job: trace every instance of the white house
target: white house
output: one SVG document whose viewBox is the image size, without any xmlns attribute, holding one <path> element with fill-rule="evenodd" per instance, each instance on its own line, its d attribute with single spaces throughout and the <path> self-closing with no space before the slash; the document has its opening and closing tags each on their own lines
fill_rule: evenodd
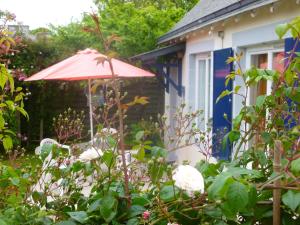
<svg viewBox="0 0 300 225">
<path fill-rule="evenodd" d="M 205 126 L 205 122 L 212 117 L 213 127 L 213 132 L 220 136 L 213 139 L 213 155 L 219 158 L 229 159 L 233 151 L 229 145 L 226 151 L 216 151 L 220 148 L 218 138 L 222 137 L 224 128 L 231 129 L 231 125 L 225 120 L 223 114 L 227 114 L 229 121 L 237 115 L 241 107 L 241 99 L 235 96 L 228 96 L 216 104 L 216 99 L 225 88 L 225 77 L 234 69 L 234 65 L 226 63 L 227 58 L 238 52 L 244 52 L 241 62 L 242 69 L 250 68 L 253 64 L 258 67 L 271 69 L 282 66 L 280 59 L 284 58 L 284 53 L 290 51 L 295 40 L 288 37 L 280 41 L 275 32 L 276 25 L 286 22 L 300 15 L 300 0 L 201 0 L 192 10 L 167 33 L 159 38 L 158 43 L 162 48 L 136 56 L 135 58 L 142 60 L 145 65 L 156 66 L 157 74 L 163 78 L 166 90 L 165 99 L 165 105 L 171 107 L 167 113 L 172 114 L 176 106 L 183 101 L 194 109 L 204 109 L 205 120 L 202 124 L 197 124 L 200 128 Z M 202 157 L 197 148 L 189 147 L 177 151 L 173 156 L 176 161 L 188 160 L 193 164 Z M 255 89 L 251 90 L 249 102 L 253 102 L 258 94 L 270 93 L 272 83 L 262 83 Z M 241 83 L 237 78 L 228 88 L 233 88 Z"/>
</svg>

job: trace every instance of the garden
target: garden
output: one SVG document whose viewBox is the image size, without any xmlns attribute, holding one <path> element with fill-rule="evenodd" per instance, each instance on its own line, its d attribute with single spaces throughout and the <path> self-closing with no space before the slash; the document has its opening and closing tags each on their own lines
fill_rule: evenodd
<svg viewBox="0 0 300 225">
<path fill-rule="evenodd" d="M 242 80 L 247 92 L 241 92 L 239 85 L 233 90 L 225 90 L 219 97 L 217 102 L 227 95 L 238 95 L 244 99 L 242 109 L 232 122 L 232 130 L 227 133 L 222 141 L 222 149 L 231 144 L 236 149 L 231 161 L 217 160 L 211 155 L 211 127 L 204 131 L 197 128 L 195 121 L 203 116 L 203 112 L 199 110 L 192 112 L 183 102 L 171 118 L 161 114 L 151 119 L 127 126 L 126 118 L 132 108 L 150 104 L 149 99 L 144 96 L 134 96 L 129 99 L 127 92 L 122 89 L 121 81 L 114 72 L 113 59 L 117 52 L 125 58 L 130 53 L 128 49 L 122 49 L 122 42 L 117 35 L 110 35 L 102 28 L 101 17 L 94 13 L 86 16 L 87 24 L 80 35 L 93 37 L 89 41 L 98 43 L 106 57 L 98 58 L 98 63 L 109 63 L 113 78 L 105 80 L 97 80 L 93 83 L 92 90 L 105 85 L 105 103 L 93 111 L 97 128 L 96 137 L 89 142 L 85 122 L 88 113 L 66 108 L 62 113 L 55 116 L 47 129 L 52 129 L 56 140 L 49 139 L 40 144 L 25 146 L 26 138 L 17 129 L 20 119 L 29 123 L 35 120 L 34 113 L 29 113 L 26 107 L 27 99 L 34 97 L 28 84 L 24 83 L 25 75 L 49 66 L 36 57 L 34 62 L 38 67 L 31 68 L 30 58 L 24 57 L 24 45 L 37 47 L 36 44 L 30 45 L 17 36 L 13 36 L 6 30 L 6 22 L 15 19 L 13 14 L 1 11 L 0 40 L 0 147 L 3 155 L 0 162 L 0 225 L 20 224 L 61 225 L 92 224 L 125 224 L 129 225 L 148 224 L 168 225 L 199 224 L 277 224 L 293 225 L 300 224 L 300 99 L 299 75 L 300 67 L 300 54 L 294 48 L 284 59 L 284 71 L 277 71 L 253 68 L 244 72 L 240 65 L 241 53 L 227 59 L 227 63 L 235 63 L 237 69 L 228 75 L 224 87 L 238 76 Z M 179 165 L 167 161 L 168 152 L 174 149 L 168 149 L 167 141 L 176 149 L 188 145 L 197 145 L 205 157 L 197 163 L 195 167 L 187 163 Z M 262 80 L 270 80 L 274 83 L 271 95 L 259 95 L 253 105 L 247 104 L 248 90 Z M 289 31 L 295 40 L 297 46 L 300 36 L 300 18 L 296 18 L 290 22 L 277 26 L 276 31 L 279 40 Z M 44 58 L 58 57 L 49 44 L 48 54 Z M 166 122 L 170 119 L 176 120 L 176 127 L 172 128 Z M 174 135 L 165 140 L 171 129 L 175 129 Z M 46 84 L 40 82 L 39 88 Z"/>
</svg>

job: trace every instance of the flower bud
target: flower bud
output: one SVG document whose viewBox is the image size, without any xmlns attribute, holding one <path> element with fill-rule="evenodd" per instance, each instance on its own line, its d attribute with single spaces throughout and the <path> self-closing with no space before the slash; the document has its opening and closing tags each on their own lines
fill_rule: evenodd
<svg viewBox="0 0 300 225">
<path fill-rule="evenodd" d="M 147 209 L 147 211 L 144 211 L 143 214 L 143 218 L 144 220 L 148 220 L 150 217 L 150 213 Z"/>
</svg>

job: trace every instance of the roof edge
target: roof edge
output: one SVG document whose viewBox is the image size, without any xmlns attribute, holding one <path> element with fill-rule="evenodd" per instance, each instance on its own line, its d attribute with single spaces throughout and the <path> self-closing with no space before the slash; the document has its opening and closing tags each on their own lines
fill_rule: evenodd
<svg viewBox="0 0 300 225">
<path fill-rule="evenodd" d="M 158 44 L 162 44 L 176 37 L 180 36 L 189 32 L 193 30 L 199 29 L 203 27 L 218 21 L 228 18 L 246 11 L 264 6 L 278 1 L 280 0 L 244 0 L 239 2 L 238 2 L 228 6 L 213 13 L 196 20 L 188 24 L 173 31 L 167 33 L 158 38 Z"/>
<path fill-rule="evenodd" d="M 152 50 L 153 51 L 150 51 L 136 55 L 130 58 L 132 60 L 140 60 L 144 61 L 155 58 L 161 56 L 170 54 L 181 51 L 185 50 L 186 46 L 186 43 L 184 42 L 181 43 L 173 45 L 171 45 L 164 47 Z"/>
</svg>

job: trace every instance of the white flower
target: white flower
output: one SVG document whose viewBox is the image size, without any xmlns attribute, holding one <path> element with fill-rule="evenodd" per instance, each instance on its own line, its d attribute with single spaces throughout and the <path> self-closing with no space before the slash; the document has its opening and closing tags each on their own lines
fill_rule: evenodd
<svg viewBox="0 0 300 225">
<path fill-rule="evenodd" d="M 92 160 L 95 159 L 100 158 L 103 154 L 103 152 L 99 149 L 97 150 L 93 147 L 90 148 L 85 151 L 79 156 L 79 160 L 83 162 L 87 162 Z"/>
<path fill-rule="evenodd" d="M 204 180 L 202 174 L 195 168 L 189 165 L 181 165 L 174 171 L 173 176 L 173 178 L 175 182 L 175 185 L 181 189 L 185 190 L 190 196 L 194 195 L 192 193 L 197 191 L 201 193 L 204 193 Z"/>
<path fill-rule="evenodd" d="M 113 128 L 104 128 L 100 131 L 103 133 L 107 133 L 113 135 L 117 133 L 117 130 Z"/>
<path fill-rule="evenodd" d="M 208 161 L 210 164 L 217 164 L 218 162 L 218 160 L 214 157 L 210 157 Z"/>
</svg>

